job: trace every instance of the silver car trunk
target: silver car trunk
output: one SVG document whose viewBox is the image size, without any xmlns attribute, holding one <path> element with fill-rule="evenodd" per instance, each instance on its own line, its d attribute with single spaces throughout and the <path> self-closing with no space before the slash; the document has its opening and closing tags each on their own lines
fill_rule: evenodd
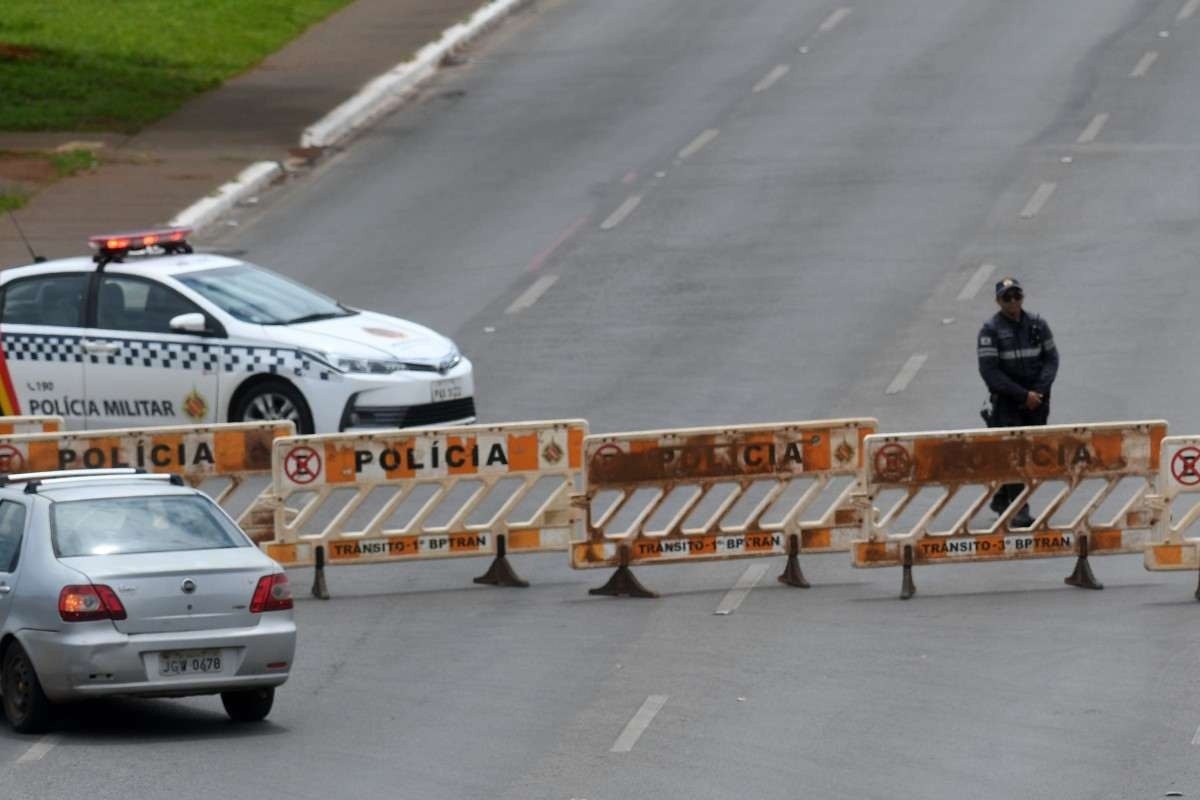
<svg viewBox="0 0 1200 800">
<path fill-rule="evenodd" d="M 254 547 L 72 557 L 61 559 L 63 563 L 86 574 L 93 583 L 107 585 L 114 590 L 126 610 L 127 619 L 112 621 L 116 628 L 126 634 L 153 633 L 247 627 L 256 625 L 259 615 L 250 613 L 249 608 L 258 580 L 273 571 Z"/>
</svg>

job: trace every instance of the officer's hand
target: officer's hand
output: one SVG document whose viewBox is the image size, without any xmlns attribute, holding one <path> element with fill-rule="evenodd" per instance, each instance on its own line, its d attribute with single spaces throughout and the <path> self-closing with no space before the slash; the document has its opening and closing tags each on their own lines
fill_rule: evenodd
<svg viewBox="0 0 1200 800">
<path fill-rule="evenodd" d="M 1043 399 L 1040 393 L 1033 391 L 1029 391 L 1026 398 L 1025 405 L 1028 410 L 1036 410 L 1042 403 Z"/>
</svg>

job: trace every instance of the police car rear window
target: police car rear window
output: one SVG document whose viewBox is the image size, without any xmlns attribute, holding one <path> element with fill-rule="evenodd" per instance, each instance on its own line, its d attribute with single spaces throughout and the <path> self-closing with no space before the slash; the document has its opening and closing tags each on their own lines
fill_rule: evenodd
<svg viewBox="0 0 1200 800">
<path fill-rule="evenodd" d="M 262 268 L 246 265 L 191 272 L 176 276 L 179 282 L 198 293 L 238 320 L 254 324 L 273 325 L 290 324 L 355 314 L 328 297 Z"/>
</svg>

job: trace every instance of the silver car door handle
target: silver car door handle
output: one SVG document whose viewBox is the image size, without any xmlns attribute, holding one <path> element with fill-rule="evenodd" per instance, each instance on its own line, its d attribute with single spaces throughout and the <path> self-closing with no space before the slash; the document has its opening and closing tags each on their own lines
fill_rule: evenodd
<svg viewBox="0 0 1200 800">
<path fill-rule="evenodd" d="M 115 353 L 118 349 L 118 344 L 95 340 L 83 340 L 83 349 L 88 352 L 106 354 Z"/>
<path fill-rule="evenodd" d="M 11 587 L 7 585 L 0 584 L 0 595 L 7 594 L 12 591 Z"/>
</svg>

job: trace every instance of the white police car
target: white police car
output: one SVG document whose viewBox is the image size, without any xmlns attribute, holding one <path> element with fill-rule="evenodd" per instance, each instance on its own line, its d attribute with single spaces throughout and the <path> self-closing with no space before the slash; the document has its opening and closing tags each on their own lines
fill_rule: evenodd
<svg viewBox="0 0 1200 800">
<path fill-rule="evenodd" d="M 224 256 L 193 254 L 186 228 L 92 237 L 95 255 L 44 262 L 0 271 L 0 412 L 5 414 L 61 415 L 69 428 L 104 428 L 290 418 L 301 432 L 334 432 L 356 427 L 379 428 L 469 422 L 475 419 L 473 367 L 450 340 L 416 323 L 349 307 L 260 267 Z M 130 259 L 130 252 L 156 253 Z"/>
</svg>

